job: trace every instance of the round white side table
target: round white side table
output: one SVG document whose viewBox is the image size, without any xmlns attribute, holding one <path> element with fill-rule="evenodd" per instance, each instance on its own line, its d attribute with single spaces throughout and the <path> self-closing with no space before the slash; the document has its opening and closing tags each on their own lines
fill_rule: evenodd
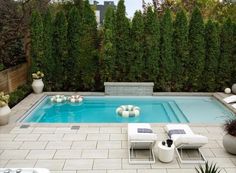
<svg viewBox="0 0 236 173">
<path fill-rule="evenodd" d="M 171 145 L 171 147 L 168 147 L 166 143 L 166 145 L 162 145 L 162 143 L 161 141 L 158 145 L 158 157 L 160 161 L 168 163 L 166 162 L 170 162 L 173 161 L 174 157 L 174 144 Z"/>
</svg>

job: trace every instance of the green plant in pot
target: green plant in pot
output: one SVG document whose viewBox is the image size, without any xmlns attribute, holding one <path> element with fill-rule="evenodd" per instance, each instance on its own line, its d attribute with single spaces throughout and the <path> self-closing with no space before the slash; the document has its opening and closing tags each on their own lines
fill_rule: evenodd
<svg viewBox="0 0 236 173">
<path fill-rule="evenodd" d="M 9 118 L 9 114 L 11 111 L 11 110 L 8 105 L 10 96 L 6 94 L 3 93 L 5 92 L 0 92 L 0 125 L 4 125 L 8 124 Z"/>
<path fill-rule="evenodd" d="M 200 168 L 195 168 L 196 172 L 199 173 L 219 173 L 222 171 L 215 165 L 217 164 L 209 164 L 207 161 L 204 166 L 204 168 L 201 164 L 199 167 Z"/>
<path fill-rule="evenodd" d="M 37 94 L 42 93 L 44 86 L 44 82 L 43 84 L 42 78 L 44 77 L 44 73 L 40 71 L 36 71 L 38 72 L 32 74 L 33 81 L 32 86 L 32 88 L 34 92 L 35 93 Z"/>
<path fill-rule="evenodd" d="M 236 154 L 236 144 L 235 146 L 236 142 L 236 118 L 232 119 L 231 119 L 227 121 L 226 122 L 224 126 L 224 129 L 226 133 L 223 137 L 223 145 L 226 151 L 232 154 Z"/>
</svg>

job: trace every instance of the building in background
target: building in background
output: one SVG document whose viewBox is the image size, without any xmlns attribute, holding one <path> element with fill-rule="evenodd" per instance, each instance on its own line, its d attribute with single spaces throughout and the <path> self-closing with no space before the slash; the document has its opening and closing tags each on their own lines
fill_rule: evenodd
<svg viewBox="0 0 236 173">
<path fill-rule="evenodd" d="M 104 4 L 102 5 L 100 5 L 98 1 L 91 0 L 89 1 L 91 5 L 94 5 L 96 10 L 95 11 L 96 18 L 98 25 L 104 24 L 103 23 L 104 20 L 105 14 L 107 7 L 111 6 L 115 8 L 116 8 L 114 1 L 104 1 Z"/>
</svg>

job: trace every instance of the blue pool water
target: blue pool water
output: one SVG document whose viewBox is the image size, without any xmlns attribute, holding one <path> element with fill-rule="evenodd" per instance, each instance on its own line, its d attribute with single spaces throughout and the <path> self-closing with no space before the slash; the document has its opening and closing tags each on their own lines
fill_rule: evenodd
<svg viewBox="0 0 236 173">
<path fill-rule="evenodd" d="M 28 112 L 22 121 L 24 122 L 45 123 L 118 123 L 139 122 L 158 123 L 162 122 L 165 123 L 174 122 L 172 123 L 180 122 L 184 123 L 188 122 L 195 123 L 222 123 L 226 119 L 234 115 L 233 113 L 212 97 L 169 97 L 165 96 L 157 97 L 108 97 L 110 96 L 85 97 L 83 103 L 52 103 L 50 100 L 50 96 L 47 96 L 34 108 Z M 122 105 L 134 105 L 141 108 L 141 112 L 140 116 L 127 118 L 121 117 L 116 114 L 116 108 Z"/>
</svg>

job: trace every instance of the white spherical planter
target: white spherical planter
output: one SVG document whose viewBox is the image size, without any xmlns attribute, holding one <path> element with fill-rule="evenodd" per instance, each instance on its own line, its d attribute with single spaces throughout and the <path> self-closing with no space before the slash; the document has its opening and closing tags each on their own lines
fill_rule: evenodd
<svg viewBox="0 0 236 173">
<path fill-rule="evenodd" d="M 36 93 L 37 94 L 42 93 L 44 87 L 44 83 L 43 83 L 42 79 L 34 79 L 32 84 L 32 88 L 35 94 Z"/>
<path fill-rule="evenodd" d="M 230 94 L 231 93 L 231 89 L 229 88 L 225 88 L 224 92 L 227 94 Z"/>
<path fill-rule="evenodd" d="M 232 93 L 236 94 L 236 84 L 233 84 L 232 87 Z"/>
<path fill-rule="evenodd" d="M 8 124 L 9 120 L 9 114 L 11 111 L 11 110 L 7 104 L 6 106 L 2 107 L 0 107 L 0 126 L 3 125 L 4 125 Z"/>
</svg>

